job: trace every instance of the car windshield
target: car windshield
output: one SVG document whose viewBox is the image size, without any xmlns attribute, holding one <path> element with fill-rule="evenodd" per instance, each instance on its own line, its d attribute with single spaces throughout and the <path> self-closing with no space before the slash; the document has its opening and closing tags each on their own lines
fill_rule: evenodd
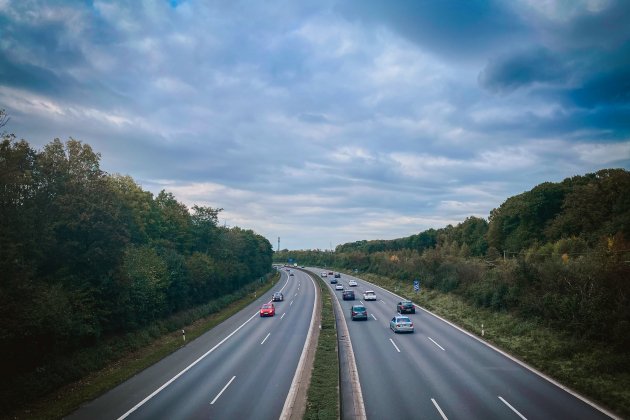
<svg viewBox="0 0 630 420">
<path fill-rule="evenodd" d="M 364 312 L 367 310 L 363 307 L 355 307 L 354 306 L 353 311 L 358 312 Z"/>
<path fill-rule="evenodd" d="M 272 306 L 268 304 L 265 304 L 261 307 L 264 309 L 268 309 L 272 307 Z"/>
<path fill-rule="evenodd" d="M 405 317 L 401 317 L 400 319 L 399 317 L 397 322 L 405 323 L 409 323 L 411 322 L 409 318 Z"/>
</svg>

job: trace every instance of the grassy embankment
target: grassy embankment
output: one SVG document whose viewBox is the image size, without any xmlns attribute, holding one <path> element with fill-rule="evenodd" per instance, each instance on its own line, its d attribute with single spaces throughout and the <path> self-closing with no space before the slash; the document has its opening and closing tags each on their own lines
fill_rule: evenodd
<svg viewBox="0 0 630 420">
<path fill-rule="evenodd" d="M 99 369 L 74 382 L 67 385 L 7 417 L 12 419 L 33 418 L 40 419 L 60 418 L 72 412 L 83 403 L 97 397 L 184 346 L 181 330 L 186 330 L 186 341 L 192 341 L 247 306 L 263 293 L 267 292 L 280 279 L 277 273 L 262 284 L 250 285 L 235 293 L 210 302 L 206 305 L 179 313 L 165 320 L 126 336 L 112 338 L 98 346 L 75 355 L 64 363 L 87 366 L 99 364 Z M 9 413 L 2 413 L 1 417 Z"/>
<path fill-rule="evenodd" d="M 339 367 L 335 318 L 332 303 L 332 297 L 329 290 L 322 280 L 317 279 L 321 290 L 322 303 L 321 328 L 310 385 L 308 392 L 306 410 L 304 419 L 339 419 Z"/>
<path fill-rule="evenodd" d="M 361 277 L 411 300 L 438 315 L 481 337 L 482 323 L 484 327 L 484 339 L 556 380 L 623 417 L 630 418 L 630 373 L 627 368 L 630 364 L 630 352 L 617 350 L 600 342 L 587 341 L 541 325 L 536 320 L 520 318 L 508 312 L 496 312 L 474 306 L 458 296 L 425 289 L 420 294 L 415 294 L 411 282 L 404 284 L 396 280 L 367 273 L 360 273 Z"/>
</svg>

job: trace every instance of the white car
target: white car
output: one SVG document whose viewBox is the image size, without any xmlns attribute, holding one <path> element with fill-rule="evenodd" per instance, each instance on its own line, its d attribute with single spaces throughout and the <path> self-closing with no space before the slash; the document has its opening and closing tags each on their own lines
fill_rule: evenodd
<svg viewBox="0 0 630 420">
<path fill-rule="evenodd" d="M 341 284 L 337 284 L 335 287 L 336 290 L 344 290 L 344 286 Z"/>
<path fill-rule="evenodd" d="M 371 290 L 368 290 L 363 293 L 363 297 L 365 301 L 372 300 L 372 301 L 376 301 L 377 299 L 375 292 Z"/>
<path fill-rule="evenodd" d="M 322 278 L 327 277 L 327 273 L 325 272 L 321 272 L 321 274 L 320 274 Z"/>
<path fill-rule="evenodd" d="M 349 280 L 348 283 L 349 286 L 357 286 L 357 282 L 354 280 Z"/>
</svg>

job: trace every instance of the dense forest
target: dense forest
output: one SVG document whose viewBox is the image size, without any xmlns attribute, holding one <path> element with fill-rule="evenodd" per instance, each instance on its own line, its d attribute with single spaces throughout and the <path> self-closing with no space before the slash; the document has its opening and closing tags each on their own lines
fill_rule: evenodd
<svg viewBox="0 0 630 420">
<path fill-rule="evenodd" d="M 250 230 L 217 226 L 220 209 L 198 206 L 189 209 L 168 192 L 162 191 L 156 196 L 144 190 L 130 177 L 105 173 L 99 166 L 100 156 L 88 145 L 72 139 L 64 143 L 56 139 L 39 151 L 32 148 L 26 140 L 17 141 L 13 135 L 3 134 L 0 146 L 0 326 L 0 370 L 10 378 L 36 368 L 49 359 L 92 345 L 109 336 L 124 334 L 174 313 L 231 293 L 267 274 L 271 270 L 272 246 L 266 239 Z"/>
<path fill-rule="evenodd" d="M 419 278 L 426 287 L 457 294 L 477 305 L 498 310 L 509 310 L 578 336 L 605 341 L 626 349 L 630 346 L 630 172 L 620 169 L 609 169 L 570 178 L 558 183 L 543 183 L 528 191 L 508 199 L 498 208 L 491 211 L 488 220 L 471 216 L 458 225 L 429 230 L 401 239 L 361 241 L 339 245 L 334 252 L 316 251 L 282 251 L 273 256 L 277 262 L 293 258 L 301 263 L 366 271 L 408 281 Z"/>
</svg>

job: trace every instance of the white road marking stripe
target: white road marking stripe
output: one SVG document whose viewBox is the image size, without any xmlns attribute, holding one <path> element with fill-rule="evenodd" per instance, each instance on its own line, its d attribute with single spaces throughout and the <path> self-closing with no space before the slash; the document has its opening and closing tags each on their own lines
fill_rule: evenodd
<svg viewBox="0 0 630 420">
<path fill-rule="evenodd" d="M 396 345 L 392 339 L 391 338 L 389 339 L 392 344 L 399 353 L 400 351 L 400 350 Z"/>
<path fill-rule="evenodd" d="M 297 296 L 298 294 L 296 292 L 294 296 Z"/>
<path fill-rule="evenodd" d="M 286 314 L 287 313 L 283 313 L 280 319 L 283 319 Z"/>
<path fill-rule="evenodd" d="M 526 420 L 528 419 L 525 417 L 517 410 L 504 399 L 500 396 L 497 397 L 512 410 L 513 410 L 521 419 Z"/>
<path fill-rule="evenodd" d="M 362 304 L 360 305 L 364 305 L 364 304 L 360 299 L 359 302 Z"/>
<path fill-rule="evenodd" d="M 290 307 L 293 303 L 293 299 L 290 303 Z"/>
<path fill-rule="evenodd" d="M 380 301 L 383 303 L 385 303 L 384 300 L 381 299 Z"/>
<path fill-rule="evenodd" d="M 117 419 L 119 420 L 123 420 L 152 398 L 177 379 L 215 350 L 237 332 L 250 321 L 255 317 L 260 315 L 258 311 L 236 329 L 217 344 L 184 369 L 152 393 L 129 410 L 124 414 Z"/>
<path fill-rule="evenodd" d="M 264 343 L 270 335 L 270 334 L 269 332 L 265 338 L 264 338 L 260 344 L 263 345 L 261 344 L 265 344 Z"/>
<path fill-rule="evenodd" d="M 213 405 L 216 401 L 222 394 L 232 382 L 235 378 L 235 376 L 233 376 L 230 380 L 216 396 L 212 401 L 210 404 Z"/>
<path fill-rule="evenodd" d="M 374 318 L 372 319 L 377 320 L 377 319 L 373 314 L 369 314 Z"/>
<path fill-rule="evenodd" d="M 430 340 L 438 347 L 442 350 L 444 351 L 446 350 L 430 337 L 428 337 L 429 339 Z"/>
<path fill-rule="evenodd" d="M 448 419 L 443 412 L 438 404 L 435 400 L 436 399 L 431 398 L 431 400 L 438 411 L 444 420 L 448 420 Z"/>
</svg>

